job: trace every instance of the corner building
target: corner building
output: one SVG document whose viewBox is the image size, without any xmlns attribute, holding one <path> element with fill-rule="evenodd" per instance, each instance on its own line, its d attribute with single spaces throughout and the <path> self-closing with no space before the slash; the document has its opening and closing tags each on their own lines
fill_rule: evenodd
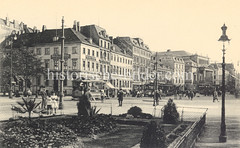
<svg viewBox="0 0 240 148">
<path fill-rule="evenodd" d="M 123 49 L 127 52 L 132 53 L 133 61 L 133 87 L 137 89 L 136 87 L 143 89 L 144 84 L 148 81 L 147 75 L 150 73 L 151 66 L 151 54 L 152 54 L 149 48 L 144 42 L 143 40 L 139 38 L 121 37 L 115 37 L 113 41 L 116 45 Z"/>
</svg>

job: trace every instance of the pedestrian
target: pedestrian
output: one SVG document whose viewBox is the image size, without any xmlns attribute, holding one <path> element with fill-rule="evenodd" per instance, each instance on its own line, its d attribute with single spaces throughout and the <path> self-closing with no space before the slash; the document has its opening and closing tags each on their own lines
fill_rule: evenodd
<svg viewBox="0 0 240 148">
<path fill-rule="evenodd" d="M 174 90 L 174 99 L 177 99 L 177 90 Z"/>
<path fill-rule="evenodd" d="M 52 106 L 53 114 L 55 115 L 57 111 L 58 107 L 58 100 L 59 100 L 57 95 L 56 95 L 54 91 L 51 97 L 52 101 Z"/>
<path fill-rule="evenodd" d="M 188 99 L 191 99 L 191 91 L 189 89 L 187 92 Z"/>
<path fill-rule="evenodd" d="M 41 103 L 41 108 L 44 109 L 46 108 L 46 100 L 47 96 L 48 96 L 46 91 L 44 87 L 41 91 L 42 102 Z"/>
<path fill-rule="evenodd" d="M 123 92 L 121 88 L 118 93 L 118 98 L 119 106 L 122 106 L 123 96 Z"/>
<path fill-rule="evenodd" d="M 52 108 L 53 110 L 52 105 L 52 101 L 51 96 L 48 96 L 46 100 L 47 108 L 47 115 L 51 115 L 52 113 Z"/>
<path fill-rule="evenodd" d="M 219 103 L 218 97 L 218 94 L 216 90 L 216 88 L 213 93 L 213 101 L 214 103 L 216 99 Z"/>
<path fill-rule="evenodd" d="M 87 90 L 85 94 L 86 95 L 87 101 L 91 102 L 89 101 L 92 100 L 93 100 L 92 93 L 91 95 L 90 88 L 87 88 Z"/>
<path fill-rule="evenodd" d="M 190 94 L 191 101 L 192 99 L 193 101 L 194 93 L 191 89 Z"/>
<path fill-rule="evenodd" d="M 183 91 L 179 91 L 179 100 L 181 100 L 183 95 Z"/>
<path fill-rule="evenodd" d="M 104 90 L 101 90 L 101 101 L 103 104 L 104 100 Z"/>
<path fill-rule="evenodd" d="M 154 99 L 153 106 L 158 105 L 159 105 L 159 94 L 158 90 L 155 90 L 154 95 Z"/>
<path fill-rule="evenodd" d="M 162 91 L 163 90 L 159 89 L 159 98 L 161 101 L 162 97 Z"/>
</svg>

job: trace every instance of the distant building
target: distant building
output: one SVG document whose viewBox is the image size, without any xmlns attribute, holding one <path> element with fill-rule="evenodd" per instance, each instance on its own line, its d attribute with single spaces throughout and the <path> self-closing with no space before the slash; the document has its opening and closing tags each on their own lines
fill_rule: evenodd
<svg viewBox="0 0 240 148">
<path fill-rule="evenodd" d="M 98 45 L 94 43 L 91 39 L 83 35 L 77 28 L 81 28 L 79 26 L 71 28 L 64 28 L 65 35 L 64 58 L 64 77 L 65 75 L 64 84 L 64 89 L 68 95 L 72 93 L 72 80 L 77 78 L 82 77 L 90 79 L 90 78 L 95 79 L 101 77 L 99 74 L 100 70 L 100 50 Z M 21 35 L 20 39 L 27 41 L 25 46 L 29 47 L 29 50 L 35 53 L 42 61 L 44 65 L 46 71 L 46 75 L 41 75 L 38 77 L 32 79 L 32 91 L 35 92 L 39 89 L 40 86 L 45 86 L 49 92 L 53 91 L 58 92 L 60 88 L 57 72 L 60 72 L 60 63 L 61 45 L 61 41 L 62 29 L 46 29 L 46 26 L 43 26 L 42 31 L 33 33 L 26 33 Z"/>
<path fill-rule="evenodd" d="M 112 45 L 111 56 L 111 77 L 110 81 L 112 85 L 116 88 L 116 90 L 121 88 L 122 89 L 127 91 L 128 93 L 132 88 L 132 80 L 133 60 L 132 55 L 125 52 L 125 50 L 121 49 L 121 48 L 114 44 Z M 116 93 L 115 94 L 116 96 Z"/>
<path fill-rule="evenodd" d="M 92 43 L 96 44 L 98 47 L 100 51 L 99 52 L 100 59 L 99 64 L 101 74 L 102 73 L 109 73 L 110 71 L 110 56 L 111 42 L 110 38 L 105 29 L 100 27 L 96 25 L 86 25 L 88 26 L 84 26 L 80 27 L 80 31 L 83 35 L 92 40 Z M 108 78 L 107 77 L 103 77 L 102 76 L 103 80 L 108 80 Z"/>
<path fill-rule="evenodd" d="M 22 22 L 19 22 L 15 20 L 10 21 L 8 17 L 7 17 L 4 19 L 0 18 L 0 71 L 3 67 L 2 66 L 2 60 L 5 55 L 4 56 L 4 52 L 9 52 L 5 50 L 11 50 L 9 49 L 4 48 L 10 44 L 10 41 L 5 40 L 7 39 L 9 35 L 13 34 L 30 33 L 34 32 L 34 29 L 37 30 L 35 26 L 33 30 L 32 28 L 27 27 L 27 25 Z M 0 92 L 3 92 L 5 88 L 4 87 L 2 83 L 2 72 L 0 75 Z"/>
<path fill-rule="evenodd" d="M 168 67 L 172 70 L 172 72 L 170 76 L 172 85 L 179 86 L 184 86 L 185 82 L 185 63 L 182 57 L 175 54 L 170 51 L 172 50 L 168 50 L 165 52 L 157 52 L 156 56 L 157 60 L 161 64 Z"/>
<path fill-rule="evenodd" d="M 144 42 L 143 40 L 139 38 L 123 37 L 117 37 L 113 39 L 114 44 L 115 44 L 126 51 L 126 53 L 128 53 L 132 54 L 133 58 L 133 74 L 134 80 L 133 85 L 142 87 L 148 80 L 147 77 L 147 75 L 150 71 L 151 56 L 151 52 L 149 48 Z"/>
<path fill-rule="evenodd" d="M 165 92 L 170 89 L 173 85 L 172 84 L 172 77 L 173 69 L 172 69 L 168 66 L 164 65 L 160 60 L 159 58 L 156 58 L 156 52 L 154 53 L 153 51 L 152 56 L 151 65 L 151 69 L 149 77 L 150 79 L 150 83 L 153 83 L 155 87 L 156 83 L 156 79 L 155 79 L 157 76 L 157 80 L 158 88 L 162 89 Z"/>
<path fill-rule="evenodd" d="M 184 58 L 183 59 L 185 63 L 185 86 L 192 89 L 197 87 L 198 86 L 203 87 L 201 86 L 209 85 L 213 85 L 214 83 L 214 70 L 210 67 L 208 67 L 210 63 L 209 62 L 209 58 L 207 57 L 196 54 L 192 54 L 183 50 L 180 50 L 176 51 L 169 51 L 169 52 L 182 58 Z"/>
</svg>

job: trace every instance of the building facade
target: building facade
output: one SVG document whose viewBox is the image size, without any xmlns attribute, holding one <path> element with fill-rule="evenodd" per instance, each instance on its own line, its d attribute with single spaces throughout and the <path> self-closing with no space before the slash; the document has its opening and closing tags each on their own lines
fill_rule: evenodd
<svg viewBox="0 0 240 148">
<path fill-rule="evenodd" d="M 168 50 L 165 52 L 157 52 L 156 55 L 157 61 L 159 61 L 159 63 L 170 68 L 172 72 L 169 76 L 168 74 L 168 76 L 172 85 L 179 86 L 184 86 L 185 82 L 185 63 L 182 57 L 179 56 L 172 53 L 170 52 L 172 51 Z"/>
<path fill-rule="evenodd" d="M 131 55 L 126 53 L 125 50 L 121 49 L 121 48 L 114 44 L 112 45 L 111 56 L 111 76 L 110 81 L 111 83 L 116 89 L 117 90 L 121 88 L 122 89 L 127 91 L 125 92 L 129 92 L 132 88 L 132 80 L 133 60 Z M 116 96 L 116 91 L 115 94 Z"/>
<path fill-rule="evenodd" d="M 10 49 L 6 49 L 6 45 L 7 46 L 13 42 L 6 39 L 12 34 L 30 33 L 34 32 L 34 29 L 37 30 L 37 29 L 35 26 L 33 30 L 31 27 L 27 27 L 27 25 L 22 22 L 17 22 L 19 21 L 13 20 L 12 21 L 7 17 L 4 19 L 0 18 L 0 69 L 2 69 L 2 61 L 4 57 L 5 56 L 7 56 L 3 54 L 9 52 L 5 50 L 12 50 Z M 0 73 L 0 92 L 5 92 L 8 88 L 10 86 L 2 86 L 4 85 L 2 77 L 2 73 Z"/>
<path fill-rule="evenodd" d="M 121 37 L 117 37 L 113 39 L 114 44 L 115 44 L 126 51 L 126 53 L 128 53 L 132 54 L 133 60 L 133 85 L 144 85 L 148 80 L 147 76 L 150 72 L 151 66 L 150 68 L 151 62 L 151 56 L 152 54 L 149 48 L 144 42 L 143 40 L 139 38 Z"/>
</svg>

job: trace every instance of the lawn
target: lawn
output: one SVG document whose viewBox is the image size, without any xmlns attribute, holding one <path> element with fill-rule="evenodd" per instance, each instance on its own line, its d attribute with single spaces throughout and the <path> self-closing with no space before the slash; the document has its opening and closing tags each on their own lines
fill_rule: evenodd
<svg viewBox="0 0 240 148">
<path fill-rule="evenodd" d="M 139 143 L 140 143 L 141 138 L 143 133 L 144 127 L 144 126 L 133 125 L 121 124 L 117 124 L 118 130 L 112 133 L 101 136 L 96 139 L 83 139 L 83 144 L 84 142 L 85 147 L 90 148 L 94 147 L 103 148 L 129 148 Z M 178 125 L 174 125 L 170 126 L 163 126 L 164 130 L 166 135 L 172 131 Z"/>
<path fill-rule="evenodd" d="M 144 127 L 143 126 L 129 125 L 118 124 L 118 130 L 112 133 L 108 134 L 105 135 L 95 140 L 83 140 L 85 147 L 90 148 L 94 147 L 115 148 L 121 148 L 119 147 L 129 148 L 135 145 L 140 142 L 142 135 Z"/>
</svg>

